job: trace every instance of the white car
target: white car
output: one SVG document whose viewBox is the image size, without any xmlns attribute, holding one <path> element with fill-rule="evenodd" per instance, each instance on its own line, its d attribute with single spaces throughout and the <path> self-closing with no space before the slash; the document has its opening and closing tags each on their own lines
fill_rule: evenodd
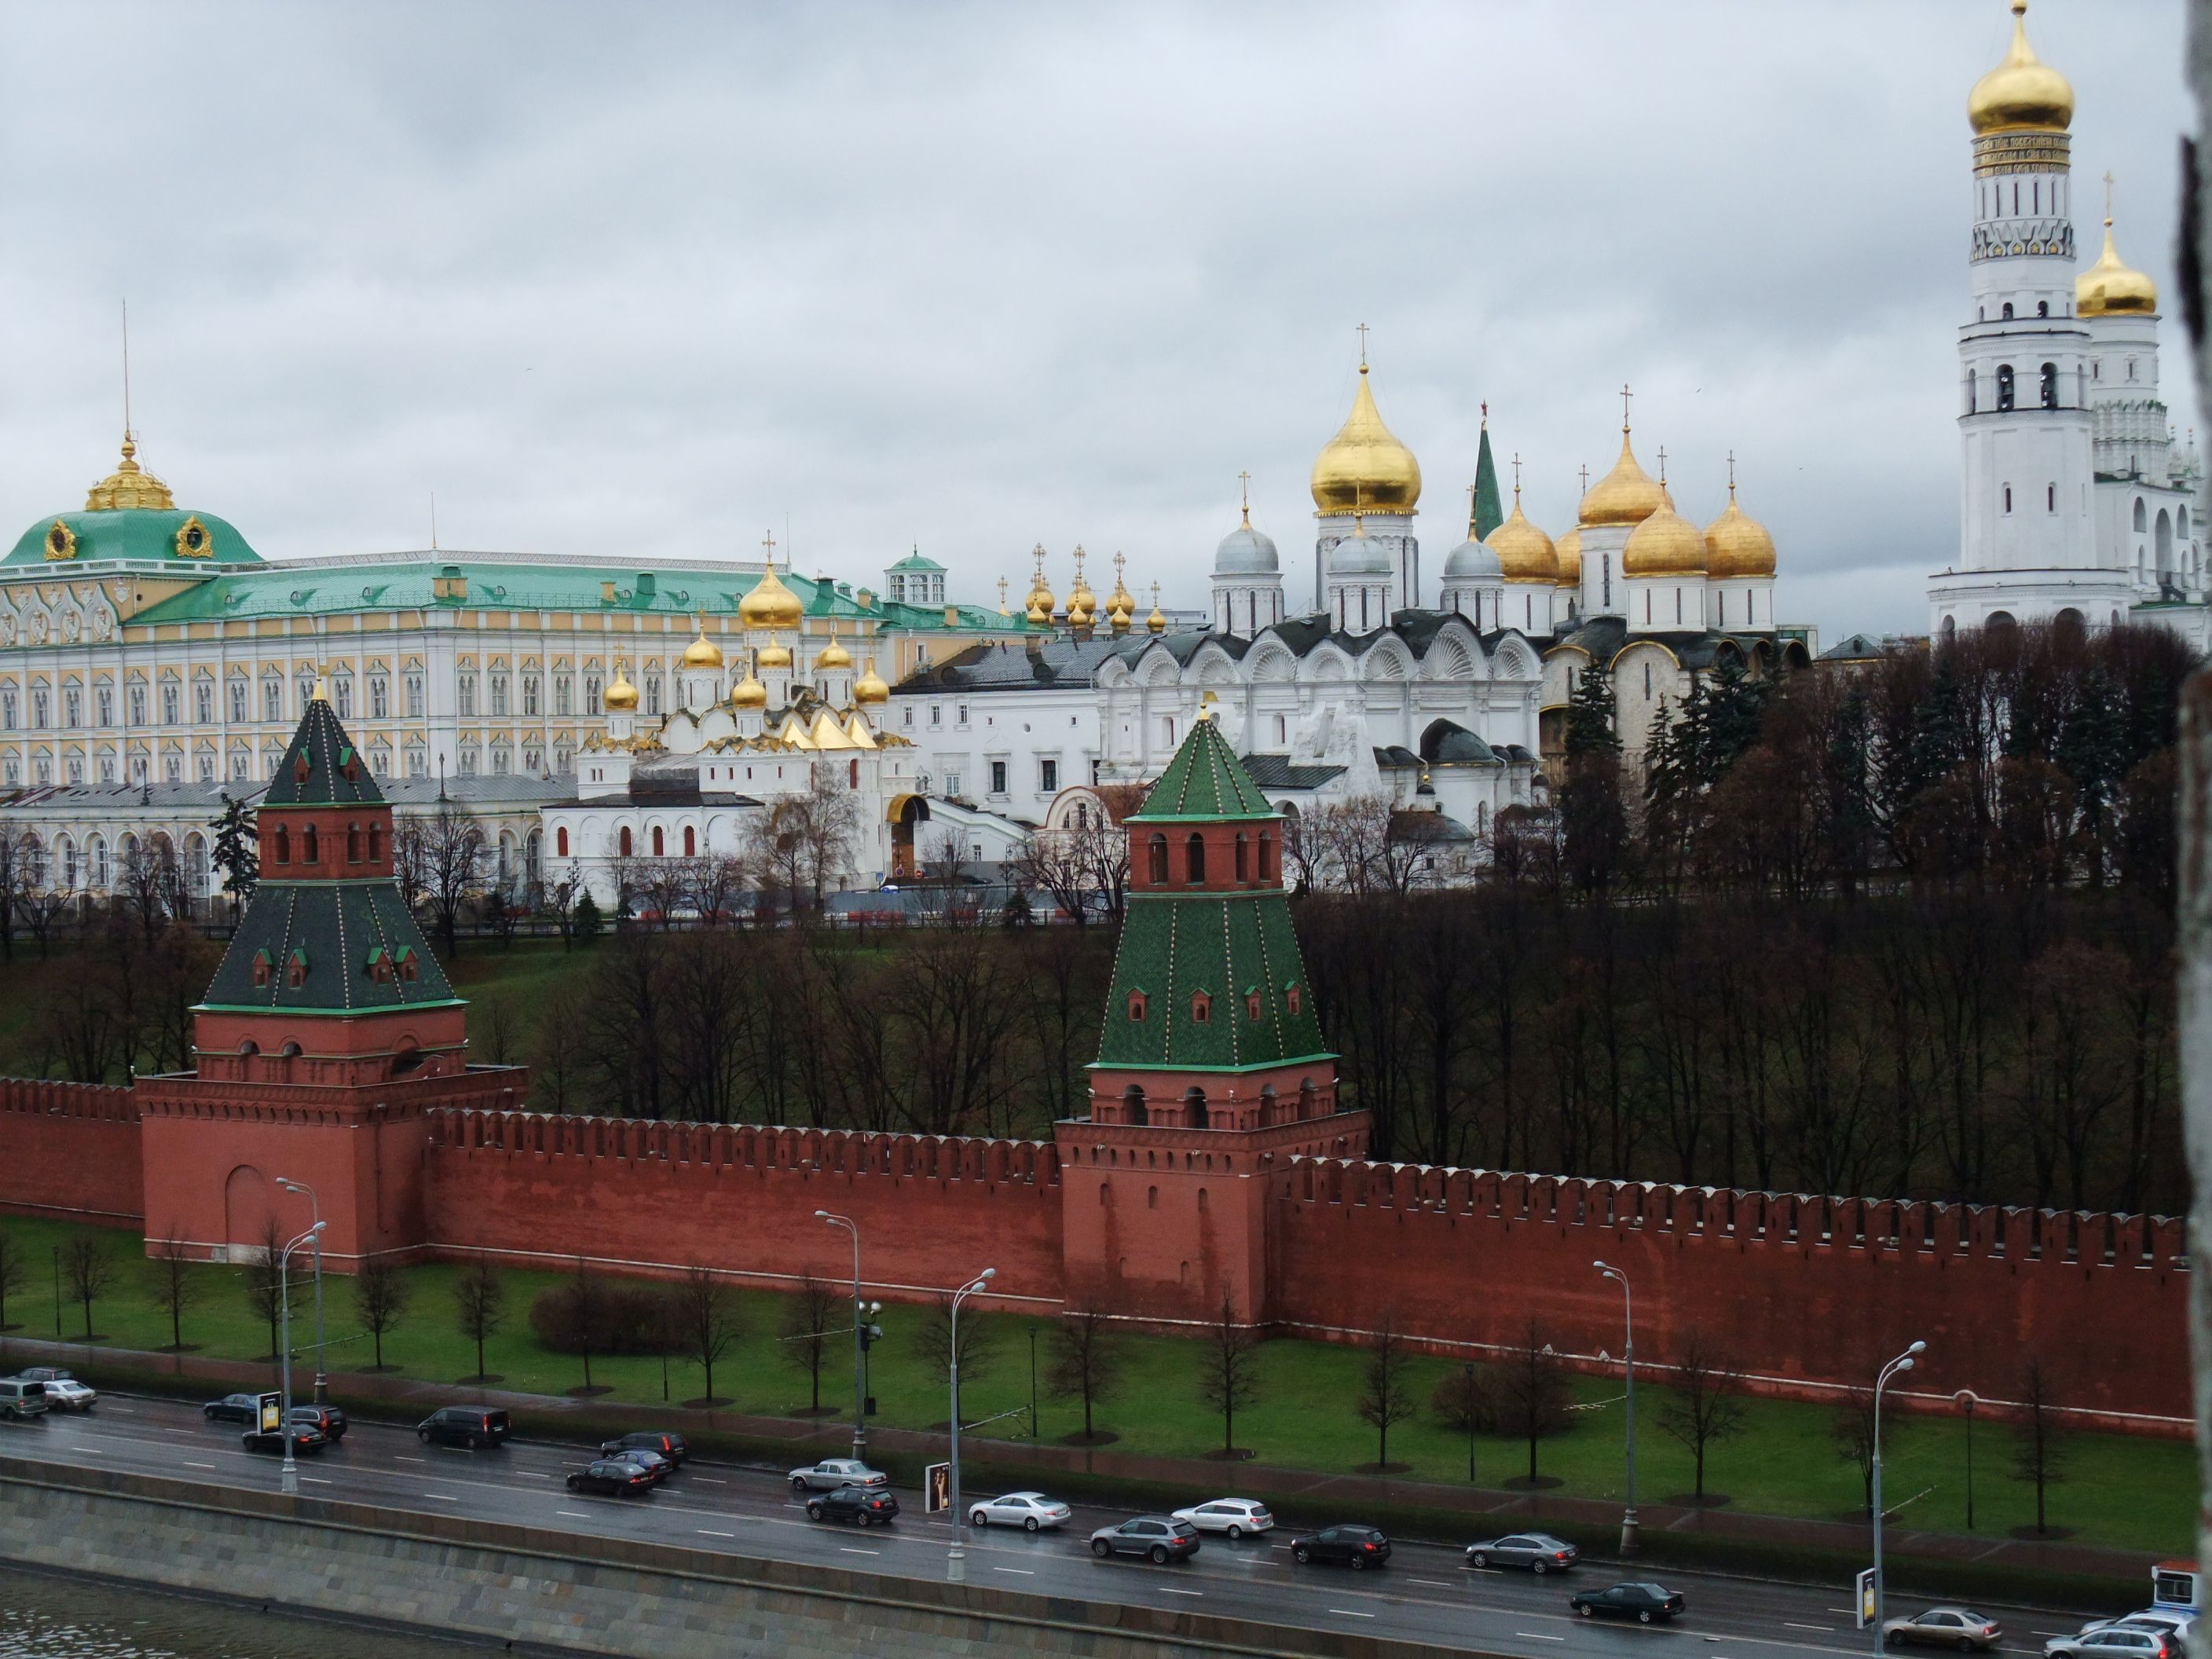
<svg viewBox="0 0 2212 1659">
<path fill-rule="evenodd" d="M 833 1490 L 845 1486 L 878 1489 L 888 1487 L 888 1476 L 857 1461 L 848 1459 L 825 1459 L 812 1466 L 791 1470 L 787 1477 L 791 1490 L 796 1493 Z"/>
<path fill-rule="evenodd" d="M 83 1413 L 91 1411 L 98 1401 L 96 1390 L 64 1371 L 41 1367 L 21 1373 L 20 1380 L 40 1382 L 43 1387 L 50 1408 L 67 1409 Z"/>
<path fill-rule="evenodd" d="M 1263 1533 L 1272 1529 L 1274 1523 L 1271 1514 L 1261 1501 L 1227 1498 L 1173 1511 L 1173 1518 L 1188 1523 L 1201 1532 L 1220 1533 L 1233 1541 L 1249 1534 Z"/>
<path fill-rule="evenodd" d="M 993 1525 L 1018 1526 L 1030 1532 L 1061 1528 L 1073 1516 L 1068 1504 L 1036 1492 L 1021 1492 L 977 1503 L 969 1511 L 970 1524 L 979 1528 Z"/>
</svg>

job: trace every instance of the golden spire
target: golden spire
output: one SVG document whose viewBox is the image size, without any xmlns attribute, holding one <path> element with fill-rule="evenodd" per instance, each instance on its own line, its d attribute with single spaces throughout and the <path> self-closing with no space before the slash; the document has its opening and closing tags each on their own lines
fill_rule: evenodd
<svg viewBox="0 0 2212 1659">
<path fill-rule="evenodd" d="M 1364 505 L 1372 510 L 1410 514 L 1415 511 L 1421 488 L 1420 469 L 1413 453 L 1384 426 L 1370 388 L 1362 324 L 1362 362 L 1353 407 L 1344 425 L 1316 459 L 1309 484 L 1318 513 L 1323 516 L 1341 516 Z"/>
<path fill-rule="evenodd" d="M 2037 58 L 2027 39 L 2024 20 L 2027 0 L 2012 0 L 2013 36 L 2006 58 L 1977 82 L 1969 97 L 1969 120 L 1976 135 L 2016 130 L 2064 131 L 2069 126 L 2075 106 L 2074 91 L 2063 75 Z"/>
<path fill-rule="evenodd" d="M 1074 584 L 1067 599 L 1066 620 L 1073 628 L 1089 628 L 1095 619 L 1096 598 L 1085 579 L 1082 568 L 1087 556 L 1079 543 L 1073 552 L 1075 571 Z"/>
<path fill-rule="evenodd" d="M 729 697 L 730 705 L 735 709 L 750 710 L 764 708 L 767 700 L 766 687 L 757 677 L 751 666 L 748 665 L 743 677 L 732 690 Z"/>
<path fill-rule="evenodd" d="M 327 705 L 330 700 L 328 696 L 326 678 L 319 672 L 310 698 L 311 702 L 320 702 Z"/>
<path fill-rule="evenodd" d="M 1164 634 L 1167 625 L 1167 619 L 1158 605 L 1159 586 L 1158 580 L 1151 584 L 1151 591 L 1153 605 L 1146 621 L 1147 630 L 1155 636 Z"/>
<path fill-rule="evenodd" d="M 1633 455 L 1628 414 L 1631 391 L 1625 384 L 1621 392 L 1624 406 L 1621 452 L 1612 471 L 1583 493 L 1577 520 L 1581 527 L 1615 525 L 1637 525 L 1659 509 L 1667 498 L 1663 485 L 1645 473 Z"/>
<path fill-rule="evenodd" d="M 1734 453 L 1728 455 L 1729 501 L 1722 514 L 1705 528 L 1703 533 L 1707 552 L 1707 576 L 1713 580 L 1736 578 L 1772 578 L 1776 570 L 1776 549 L 1771 534 L 1764 526 L 1743 513 L 1737 501 Z"/>
<path fill-rule="evenodd" d="M 1242 527 L 1250 529 L 1249 487 L 1250 476 L 1248 469 L 1238 473 L 1242 492 Z"/>
<path fill-rule="evenodd" d="M 839 641 L 832 637 L 816 658 L 816 668 L 826 670 L 843 670 L 850 667 L 853 660 L 849 652 Z"/>
<path fill-rule="evenodd" d="M 1515 478 L 1513 509 L 1506 520 L 1493 530 L 1486 544 L 1498 556 L 1504 580 L 1556 584 L 1559 578 L 1559 561 L 1553 538 L 1527 519 L 1522 507 L 1521 461 L 1516 453 L 1512 460 Z"/>
</svg>

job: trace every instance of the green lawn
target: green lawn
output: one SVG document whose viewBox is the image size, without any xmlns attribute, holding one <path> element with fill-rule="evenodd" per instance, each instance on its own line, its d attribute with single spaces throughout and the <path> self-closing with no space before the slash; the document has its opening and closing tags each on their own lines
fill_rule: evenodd
<svg viewBox="0 0 2212 1659">
<path fill-rule="evenodd" d="M 2050 1491 L 2051 1519 L 2084 1542 L 2178 1553 L 2189 1548 L 2197 1495 L 2193 1455 L 2186 1443 L 2086 1433 L 2075 1437 L 2064 1481 Z M 1356 1415 L 1362 1354 L 1329 1345 L 1283 1339 L 1263 1346 L 1261 1400 L 1237 1419 L 1237 1440 L 1271 1465 L 1346 1472 L 1375 1459 L 1375 1434 Z M 1741 1510 L 1820 1518 L 1854 1515 L 1861 1500 L 1858 1471 L 1833 1449 L 1826 1411 L 1790 1401 L 1753 1401 L 1746 1433 L 1709 1451 L 1708 1485 Z M 1172 1457 L 1195 1457 L 1220 1446 L 1220 1421 L 1198 1400 L 1194 1346 L 1178 1339 L 1127 1339 L 1120 1388 L 1097 1412 L 1099 1426 L 1119 1435 L 1118 1449 Z M 1964 1532 L 1966 1442 L 1961 1423 L 1897 1416 L 1885 1425 L 1886 1493 L 1906 1526 Z M 1623 1488 L 1622 1420 L 1616 1381 L 1577 1377 L 1571 1431 L 1542 1443 L 1539 1467 L 1571 1496 L 1619 1498 Z M 809 1406 L 808 1379 L 785 1363 L 781 1297 L 744 1294 L 745 1334 L 716 1372 L 715 1389 L 744 1412 L 780 1415 Z M 451 1382 L 475 1372 L 474 1352 L 455 1328 L 452 1266 L 412 1269 L 413 1303 L 385 1352 L 409 1377 Z M 914 1352 L 922 1310 L 890 1307 L 871 1367 L 882 1423 L 924 1429 L 946 1419 L 945 1382 Z M 529 1333 L 527 1306 L 558 1274 L 508 1273 L 507 1325 L 487 1346 L 488 1368 L 513 1389 L 557 1395 L 581 1382 L 580 1362 L 540 1349 Z M 969 1421 L 1029 1404 L 1030 1329 L 1036 1328 L 1039 1373 L 1049 1366 L 1049 1322 L 983 1315 L 994 1341 L 989 1362 L 967 1367 L 964 1415 Z M 268 1335 L 246 1307 L 242 1269 L 208 1266 L 191 1270 L 206 1291 L 185 1321 L 185 1340 L 209 1356 L 252 1359 L 269 1352 Z M 120 1268 L 115 1289 L 94 1308 L 94 1330 L 118 1346 L 156 1349 L 170 1341 L 134 1237 L 104 1234 Z M 1996 1537 L 2033 1521 L 2033 1490 L 2010 1475 L 2008 1432 L 1985 1419 L 1975 1430 L 1976 1532 Z M 0 1224 L 30 1258 L 31 1280 L 9 1300 L 8 1316 L 27 1336 L 55 1333 L 51 1249 L 75 1234 L 61 1224 L 9 1218 Z M 1651 1503 L 1691 1490 L 1691 1457 L 1656 1425 L 1663 1390 L 1639 1389 L 1640 1497 Z M 1391 1432 L 1390 1457 L 1421 1479 L 1465 1480 L 1468 1443 L 1424 1411 Z M 613 1400 L 656 1403 L 664 1397 L 661 1361 L 634 1358 L 594 1361 L 594 1382 L 614 1388 Z M 1494 1487 L 1527 1468 L 1523 1444 L 1484 1437 L 1475 1446 L 1480 1484 Z M 822 1377 L 822 1401 L 834 1413 L 850 1410 L 849 1348 L 833 1341 Z M 328 1282 L 327 1325 L 333 1341 L 357 1332 L 346 1279 Z M 1080 1402 L 1042 1401 L 1040 1433 L 1048 1440 L 1080 1431 Z M 680 1401 L 702 1392 L 698 1366 L 678 1359 L 669 1367 L 669 1398 Z M 369 1346 L 362 1339 L 333 1347 L 332 1371 L 367 1367 Z M 312 1296 L 303 1287 L 294 1301 L 295 1341 L 312 1341 Z M 1417 1364 L 1422 1401 L 1449 1364 L 1424 1359 Z M 61 1310 L 64 1334 L 82 1334 L 82 1313 L 73 1303 Z M 1027 1425 L 1017 1418 L 988 1432 L 1018 1437 Z"/>
</svg>

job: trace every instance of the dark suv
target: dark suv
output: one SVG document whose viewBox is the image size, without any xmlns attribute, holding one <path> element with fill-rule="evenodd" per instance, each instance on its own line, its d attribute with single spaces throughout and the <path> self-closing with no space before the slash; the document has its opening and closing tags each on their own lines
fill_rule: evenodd
<svg viewBox="0 0 2212 1659">
<path fill-rule="evenodd" d="M 348 1425 L 346 1414 L 342 1408 L 327 1405 L 296 1404 L 291 1408 L 289 1419 L 293 1424 L 307 1425 L 319 1430 L 333 1445 L 343 1439 Z"/>
<path fill-rule="evenodd" d="M 509 1415 L 505 1410 L 472 1407 L 447 1407 L 437 1411 L 417 1425 L 418 1437 L 423 1443 L 465 1446 L 471 1449 L 501 1445 L 510 1436 Z"/>
<path fill-rule="evenodd" d="M 1292 1550 L 1295 1560 L 1302 1565 L 1310 1562 L 1343 1563 L 1358 1571 L 1384 1565 L 1389 1558 L 1391 1547 L 1385 1534 L 1376 1528 L 1358 1525 L 1339 1525 L 1294 1540 Z"/>
<path fill-rule="evenodd" d="M 688 1460 L 688 1449 L 684 1435 L 671 1431 L 636 1431 L 603 1442 L 599 1449 L 603 1457 L 619 1457 L 629 1452 L 641 1450 L 654 1452 L 679 1468 Z"/>
</svg>

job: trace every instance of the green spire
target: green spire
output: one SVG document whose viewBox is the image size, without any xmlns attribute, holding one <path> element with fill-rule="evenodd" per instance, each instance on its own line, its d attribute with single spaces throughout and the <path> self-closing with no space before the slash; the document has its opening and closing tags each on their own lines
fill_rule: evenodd
<svg viewBox="0 0 2212 1659">
<path fill-rule="evenodd" d="M 1475 482 L 1473 494 L 1469 538 L 1484 541 L 1504 520 L 1496 470 L 1487 430 L 1486 406 L 1485 403 Z"/>
<path fill-rule="evenodd" d="M 1131 821 L 1218 820 L 1274 817 L 1274 811 L 1255 785 L 1212 719 L 1200 715 Z"/>
</svg>

